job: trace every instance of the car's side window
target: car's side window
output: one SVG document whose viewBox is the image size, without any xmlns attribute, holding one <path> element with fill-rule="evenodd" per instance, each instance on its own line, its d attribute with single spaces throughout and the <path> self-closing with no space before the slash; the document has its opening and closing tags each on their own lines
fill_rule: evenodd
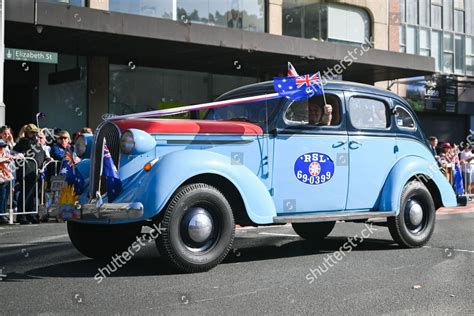
<svg viewBox="0 0 474 316">
<path fill-rule="evenodd" d="M 416 129 L 415 122 L 413 118 L 409 112 L 402 107 L 400 106 L 396 106 L 395 109 L 395 117 L 396 123 L 399 128 L 402 128 L 414 130 Z"/>
<path fill-rule="evenodd" d="M 349 109 L 350 119 L 353 126 L 358 129 L 374 129 L 387 128 L 389 125 L 387 106 L 384 102 L 374 99 L 362 97 L 352 97 L 349 102 Z"/>
<path fill-rule="evenodd" d="M 313 96 L 312 98 L 293 102 L 286 111 L 284 117 L 286 125 L 292 126 L 299 125 L 330 126 L 338 126 L 341 121 L 341 103 L 339 99 L 336 95 L 326 94 L 326 105 L 322 95 Z"/>
</svg>

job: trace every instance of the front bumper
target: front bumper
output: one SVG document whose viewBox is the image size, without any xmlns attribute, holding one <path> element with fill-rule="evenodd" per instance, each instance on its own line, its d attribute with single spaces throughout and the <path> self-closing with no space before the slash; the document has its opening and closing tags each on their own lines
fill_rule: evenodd
<svg viewBox="0 0 474 316">
<path fill-rule="evenodd" d="M 95 203 L 93 204 L 83 204 L 81 207 L 81 219 L 135 219 L 143 217 L 144 211 L 143 203 L 137 202 L 131 203 L 104 203 L 98 207 Z"/>
</svg>

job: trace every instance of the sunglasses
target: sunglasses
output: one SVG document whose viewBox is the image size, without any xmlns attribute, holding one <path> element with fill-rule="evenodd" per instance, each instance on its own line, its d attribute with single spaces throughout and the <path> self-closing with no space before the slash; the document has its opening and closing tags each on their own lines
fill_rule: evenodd
<svg viewBox="0 0 474 316">
<path fill-rule="evenodd" d="M 65 140 L 69 139 L 69 137 L 59 137 L 60 140 Z"/>
</svg>

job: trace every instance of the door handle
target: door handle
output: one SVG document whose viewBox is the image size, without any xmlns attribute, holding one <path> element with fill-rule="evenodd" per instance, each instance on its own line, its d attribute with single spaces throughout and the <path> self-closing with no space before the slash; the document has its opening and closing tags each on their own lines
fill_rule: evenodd
<svg viewBox="0 0 474 316">
<path fill-rule="evenodd" d="M 361 143 L 357 141 L 350 141 L 349 144 L 349 148 L 352 149 L 358 149 L 361 145 L 362 147 L 362 143 Z M 358 146 L 353 146 L 356 145 Z"/>
<path fill-rule="evenodd" d="M 334 148 L 338 148 L 348 143 L 346 142 L 348 141 L 339 141 L 331 146 Z"/>
</svg>

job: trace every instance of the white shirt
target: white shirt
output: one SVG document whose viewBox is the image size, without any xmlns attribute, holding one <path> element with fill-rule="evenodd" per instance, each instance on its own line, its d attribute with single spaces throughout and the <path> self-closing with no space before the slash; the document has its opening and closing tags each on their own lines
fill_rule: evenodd
<svg viewBox="0 0 474 316">
<path fill-rule="evenodd" d="M 466 163 L 462 165 L 462 171 L 465 172 L 472 173 L 470 172 L 474 171 L 474 165 L 473 167 L 474 160 L 471 160 L 471 162 L 466 161 L 474 156 L 474 154 L 470 151 L 462 151 L 460 154 L 460 159 L 465 161 Z"/>
</svg>

